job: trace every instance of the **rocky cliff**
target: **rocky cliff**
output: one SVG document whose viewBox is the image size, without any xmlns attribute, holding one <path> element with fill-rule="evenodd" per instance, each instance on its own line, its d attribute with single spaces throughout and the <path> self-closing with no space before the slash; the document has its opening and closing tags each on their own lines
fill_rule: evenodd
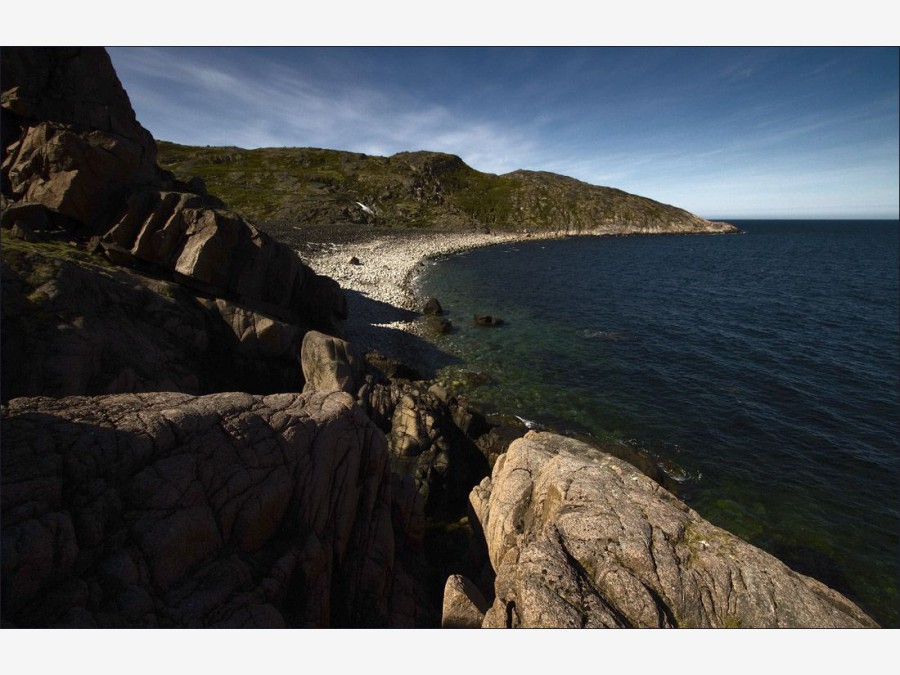
<svg viewBox="0 0 900 675">
<path fill-rule="evenodd" d="M 312 327 L 336 333 L 346 316 L 346 301 L 337 283 L 308 269 L 293 250 L 260 231 L 240 215 L 222 209 L 220 200 L 207 194 L 201 180 L 179 181 L 156 165 L 156 144 L 139 123 L 103 49 L 4 48 L 2 54 L 3 157 L 0 168 L 4 257 L 3 276 L 3 397 L 34 394 L 107 393 L 164 389 L 199 393 L 238 388 L 262 393 L 300 388 L 299 348 L 302 335 Z M 104 270 L 111 266 L 127 266 L 132 272 Z"/>
<path fill-rule="evenodd" d="M 137 122 L 105 52 L 96 49 L 4 49 L 2 53 L 2 405 L 0 409 L 0 518 L 2 525 L 2 626 L 254 626 L 438 626 L 451 626 L 874 626 L 851 601 L 708 523 L 631 466 L 571 440 L 543 433 L 512 442 L 525 430 L 490 422 L 407 367 L 339 339 L 347 305 L 337 284 L 306 269 L 295 253 L 207 194 L 202 181 L 180 179 L 156 166 L 154 141 Z M 447 204 L 454 179 L 479 181 L 497 205 L 510 196 L 451 157 L 414 153 L 400 159 L 424 177 L 410 189 L 425 204 Z M 569 189 L 570 180 L 519 173 L 512 180 Z M 677 216 L 687 231 L 706 222 Z M 537 207 L 521 192 L 522 212 Z M 608 215 L 615 228 L 635 223 Z M 637 225 L 652 230 L 668 217 Z"/>
<path fill-rule="evenodd" d="M 251 150 L 236 148 L 199 148 L 160 142 L 160 163 L 179 177 L 202 175 L 215 193 L 223 198 L 231 208 L 249 214 L 269 231 L 284 237 L 292 236 L 295 223 L 322 225 L 341 223 L 364 223 L 395 227 L 437 227 L 445 229 L 483 229 L 545 231 L 573 234 L 606 234 L 736 232 L 732 225 L 707 221 L 684 210 L 611 188 L 596 186 L 549 172 L 517 171 L 499 176 L 475 171 L 456 156 L 432 152 L 405 152 L 386 157 L 312 148 L 271 148 Z"/>
</svg>

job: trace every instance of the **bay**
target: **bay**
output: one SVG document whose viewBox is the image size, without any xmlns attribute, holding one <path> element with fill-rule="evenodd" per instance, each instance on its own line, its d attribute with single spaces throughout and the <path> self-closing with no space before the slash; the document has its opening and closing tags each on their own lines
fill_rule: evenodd
<svg viewBox="0 0 900 675">
<path fill-rule="evenodd" d="M 440 372 L 440 378 L 487 410 L 517 415 L 565 433 L 587 435 L 650 457 L 667 475 L 667 486 L 708 519 L 853 598 L 884 626 L 897 626 L 900 547 L 900 460 L 898 386 L 898 275 L 898 221 L 733 221 L 745 234 L 575 238 L 504 245 L 468 252 L 428 265 L 418 280 L 417 294 L 438 297 L 456 328 L 451 335 L 433 338 L 435 345 L 463 361 Z M 473 325 L 475 313 L 502 317 L 505 325 L 491 329 Z"/>
</svg>

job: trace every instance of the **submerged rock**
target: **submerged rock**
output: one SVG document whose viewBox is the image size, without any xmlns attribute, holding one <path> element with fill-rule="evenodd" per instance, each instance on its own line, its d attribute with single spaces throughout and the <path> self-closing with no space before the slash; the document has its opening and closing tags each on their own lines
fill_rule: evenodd
<svg viewBox="0 0 900 675">
<path fill-rule="evenodd" d="M 632 466 L 578 441 L 548 433 L 529 432 L 496 461 L 492 476 L 471 492 L 470 500 L 484 531 L 491 562 L 497 575 L 494 587 L 496 597 L 483 622 L 484 627 L 872 627 L 877 624 L 851 601 L 816 580 L 794 572 L 772 556 L 713 525 Z"/>
<path fill-rule="evenodd" d="M 426 315 L 441 315 L 444 313 L 441 305 L 437 298 L 429 297 L 423 305 L 422 312 Z"/>
<path fill-rule="evenodd" d="M 445 335 L 451 333 L 453 329 L 453 326 L 451 321 L 445 317 L 441 316 L 429 315 L 426 322 L 429 329 L 434 333 L 440 335 Z"/>
<path fill-rule="evenodd" d="M 473 320 L 475 325 L 487 327 L 496 327 L 504 324 L 504 320 L 498 317 L 487 315 L 474 315 Z"/>
</svg>

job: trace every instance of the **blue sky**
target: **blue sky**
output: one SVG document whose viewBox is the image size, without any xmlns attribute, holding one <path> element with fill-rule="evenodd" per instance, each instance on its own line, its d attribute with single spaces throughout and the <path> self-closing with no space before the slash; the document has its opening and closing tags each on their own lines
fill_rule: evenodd
<svg viewBox="0 0 900 675">
<path fill-rule="evenodd" d="M 158 139 L 193 145 L 234 145 L 242 147 L 311 146 L 387 155 L 400 151 L 426 149 L 457 154 L 477 170 L 499 174 L 521 168 L 552 171 L 671 203 L 710 218 L 898 218 L 900 206 L 898 159 L 898 50 L 894 48 L 577 48 L 571 47 L 427 48 L 153 48 L 123 47 L 108 50 L 142 124 Z"/>
</svg>

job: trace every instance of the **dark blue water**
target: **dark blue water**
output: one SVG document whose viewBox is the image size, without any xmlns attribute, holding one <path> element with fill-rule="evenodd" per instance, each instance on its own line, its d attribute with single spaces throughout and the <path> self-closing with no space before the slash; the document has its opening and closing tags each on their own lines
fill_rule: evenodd
<svg viewBox="0 0 900 675">
<path fill-rule="evenodd" d="M 488 374 L 492 382 L 466 392 L 482 406 L 615 442 L 653 458 L 668 474 L 677 493 L 704 516 L 853 598 L 885 626 L 898 626 L 898 561 L 900 557 L 900 402 L 898 398 L 898 249 L 897 221 L 733 221 L 746 232 L 739 236 L 672 236 L 565 239 L 480 249 L 430 265 L 420 279 L 420 294 L 438 296 L 457 330 L 434 342 L 465 362 L 440 373 L 447 384 L 465 391 L 464 371 Z M 500 329 L 472 326 L 473 313 L 498 315 L 507 321 Z"/>
</svg>

